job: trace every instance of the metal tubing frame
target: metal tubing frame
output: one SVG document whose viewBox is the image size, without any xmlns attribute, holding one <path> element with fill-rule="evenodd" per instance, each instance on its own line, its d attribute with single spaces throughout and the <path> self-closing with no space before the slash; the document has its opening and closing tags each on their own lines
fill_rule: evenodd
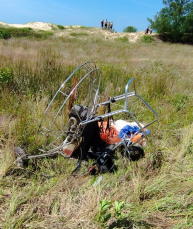
<svg viewBox="0 0 193 229">
<path fill-rule="evenodd" d="M 137 131 L 133 136 L 132 134 L 131 138 L 124 138 L 119 142 L 117 143 L 113 149 L 114 150 L 120 146 L 122 145 L 128 148 L 129 148 L 137 143 L 140 139 L 133 143 L 131 142 L 132 138 L 138 134 L 141 130 L 144 134 L 146 138 L 146 134 L 144 130 L 144 129 L 152 124 L 158 120 L 158 115 L 150 105 L 140 96 L 136 93 L 135 85 L 135 81 L 133 77 L 126 85 L 125 88 L 125 94 L 121 95 L 111 98 L 107 101 L 99 104 L 96 106 L 98 107 L 102 105 L 107 105 L 107 104 L 116 102 L 116 101 L 125 99 L 124 108 L 119 110 L 113 111 L 96 117 L 91 120 L 83 121 L 79 124 L 83 125 L 87 125 L 89 123 L 97 121 L 101 121 L 105 118 L 118 114 L 122 113 L 126 113 L 130 115 L 137 124 L 139 127 L 139 131 Z M 143 127 L 141 125 L 137 119 L 127 108 L 127 98 L 132 97 L 132 96 L 136 96 L 137 97 L 144 103 L 147 108 L 149 108 L 156 117 L 154 120 L 147 124 Z M 128 92 L 130 86 L 133 81 L 134 85 L 134 91 L 130 92 Z"/>
<path fill-rule="evenodd" d="M 81 65 L 75 70 L 70 75 L 62 84 L 50 102 L 43 115 L 42 120 L 39 126 L 38 131 L 40 133 L 44 135 L 46 135 L 44 132 L 40 131 L 40 127 L 48 132 L 50 132 L 51 131 L 43 126 L 42 125 L 43 120 L 46 115 L 46 114 L 54 100 L 58 94 L 59 92 L 66 96 L 66 97 L 63 103 L 60 107 L 58 111 L 53 119 L 51 124 L 50 126 L 52 127 L 54 123 L 54 122 L 58 116 L 65 104 L 68 100 L 71 95 L 85 78 L 93 72 L 96 71 L 100 72 L 99 73 L 99 80 L 95 95 L 94 100 L 94 106 L 92 110 L 93 113 L 96 108 L 96 105 L 95 105 L 98 95 L 100 85 L 101 81 L 101 74 L 100 69 L 97 68 L 95 63 L 91 61 L 88 61 Z M 69 95 L 66 94 L 61 91 L 61 90 L 69 79 L 82 67 L 83 67 L 89 72 L 87 73 L 86 73 L 76 85 L 70 93 Z M 94 64 L 94 67 L 96 68 L 92 68 L 89 64 L 90 63 Z M 62 135 L 58 136 L 59 137 Z"/>
<path fill-rule="evenodd" d="M 134 87 L 134 91 L 130 92 L 128 92 L 129 87 L 132 82 L 135 82 L 133 77 L 126 85 L 125 90 L 125 94 L 110 98 L 108 101 L 98 104 L 97 107 L 99 107 L 102 105 L 106 105 L 112 103 L 116 102 L 117 101 L 125 99 L 124 108 L 119 110 L 113 111 L 112 112 L 101 115 L 100 115 L 96 117 L 91 120 L 82 121 L 80 124 L 82 125 L 86 125 L 87 124 L 95 121 L 99 121 L 103 120 L 103 119 L 117 114 L 124 113 L 128 113 L 141 128 L 141 129 L 145 128 L 150 125 L 157 121 L 158 119 L 158 115 L 154 110 L 142 97 L 137 94 L 136 95 L 135 85 Z M 139 98 L 153 113 L 156 117 L 156 119 L 151 122 L 143 127 L 142 128 L 140 124 L 134 115 L 127 109 L 127 98 L 134 96 L 135 96 Z M 113 102 L 112 101 L 113 98 Z"/>
<path fill-rule="evenodd" d="M 146 137 L 146 133 L 143 129 L 152 124 L 158 120 L 158 115 L 150 105 L 140 96 L 136 93 L 135 85 L 135 81 L 132 77 L 129 82 L 126 84 L 125 89 L 125 94 L 119 95 L 111 98 L 107 101 L 102 103 L 97 104 L 94 109 L 91 110 L 93 111 L 102 105 L 106 105 L 121 100 L 125 100 L 123 109 L 118 110 L 107 113 L 93 118 L 91 116 L 89 120 L 82 121 L 79 125 L 85 126 L 86 125 L 92 122 L 98 121 L 102 121 L 105 118 L 118 114 L 122 113 L 126 113 L 130 115 L 140 128 L 141 129 L 130 138 L 124 138 L 119 142 L 117 143 L 113 149 L 113 150 L 117 148 L 122 145 L 126 148 L 129 148 L 138 142 L 140 139 L 136 142 L 132 144 L 131 140 L 135 135 L 141 131 L 142 131 Z M 143 127 L 142 127 L 137 119 L 127 108 L 127 98 L 134 96 L 135 96 L 139 98 L 153 113 L 156 117 L 153 121 L 147 124 Z M 26 159 L 36 158 L 40 158 L 54 155 L 59 154 L 65 157 L 65 155 L 59 151 L 61 151 L 64 145 L 61 145 L 57 147 L 48 151 L 44 151 L 45 153 L 41 155 L 38 155 L 26 156 L 27 158 Z M 94 62 L 88 61 L 90 62 L 86 62 L 78 67 L 65 81 L 58 90 L 53 98 L 49 104 L 45 112 L 43 118 L 51 105 L 53 101 L 61 89 L 73 74 L 83 66 Z M 68 96 L 67 98 L 60 108 L 56 115 L 54 119 L 55 120 L 57 116 L 63 107 L 65 103 L 69 97 L 82 81 L 92 72 L 96 70 L 97 70 L 101 71 L 97 68 L 93 69 L 91 69 L 81 80 L 71 92 Z M 95 103 L 97 99 L 99 89 L 99 85 L 97 89 L 95 94 L 94 103 Z M 129 89 L 132 82 L 134 83 L 134 91 L 128 92 Z M 100 86 L 101 76 L 101 72 L 100 75 L 99 84 Z"/>
</svg>

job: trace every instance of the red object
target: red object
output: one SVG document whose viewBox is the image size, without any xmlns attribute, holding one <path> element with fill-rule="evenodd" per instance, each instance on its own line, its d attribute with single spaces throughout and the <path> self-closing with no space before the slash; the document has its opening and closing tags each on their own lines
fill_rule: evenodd
<svg viewBox="0 0 193 229">
<path fill-rule="evenodd" d="M 95 175 L 97 171 L 95 167 L 94 168 L 93 166 L 89 168 L 89 174 L 91 175 Z"/>
<path fill-rule="evenodd" d="M 104 122 L 98 122 L 98 124 L 100 128 L 100 136 L 102 140 L 106 142 L 106 143 L 110 145 L 110 144 L 114 144 L 120 142 L 121 140 L 122 139 L 118 137 L 119 132 L 114 126 L 110 126 L 110 128 L 107 128 L 107 121 L 102 121 Z"/>
</svg>

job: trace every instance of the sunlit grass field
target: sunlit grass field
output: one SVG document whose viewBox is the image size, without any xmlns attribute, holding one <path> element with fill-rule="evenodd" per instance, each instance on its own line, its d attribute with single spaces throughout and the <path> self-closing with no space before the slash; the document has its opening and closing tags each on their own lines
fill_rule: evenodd
<svg viewBox="0 0 193 229">
<path fill-rule="evenodd" d="M 84 36 L 84 40 L 75 30 L 77 36 L 69 37 L 55 37 L 44 40 L 39 40 L 24 38 L 13 38 L 6 40 L 0 40 L 0 200 L 0 228 L 35 228 L 63 228 L 67 229 L 88 228 L 189 228 L 193 228 L 193 114 L 193 66 L 192 62 L 193 46 L 188 45 L 164 43 L 158 40 L 147 43 L 140 41 L 134 43 L 120 39 L 110 40 L 95 36 Z M 14 146 L 20 146 L 30 154 L 36 154 L 40 143 L 37 139 L 37 129 L 46 106 L 61 84 L 79 65 L 90 60 L 95 62 L 102 74 L 102 80 L 99 97 L 100 101 L 106 101 L 109 96 L 119 95 L 129 80 L 134 76 L 137 91 L 155 110 L 159 116 L 159 121 L 151 126 L 145 149 L 145 157 L 136 162 L 131 162 L 117 154 L 115 162 L 117 169 L 114 173 L 110 173 L 93 176 L 87 175 L 88 165 L 83 163 L 81 169 L 75 176 L 71 176 L 71 172 L 76 166 L 78 160 L 67 160 L 60 156 L 53 159 L 31 160 L 27 168 L 19 169 L 14 166 Z M 101 182 L 97 186 L 92 185 L 102 176 Z M 42 174 L 51 174 L 51 177 L 47 177 Z M 7 78 L 5 82 L 1 77 Z"/>
</svg>

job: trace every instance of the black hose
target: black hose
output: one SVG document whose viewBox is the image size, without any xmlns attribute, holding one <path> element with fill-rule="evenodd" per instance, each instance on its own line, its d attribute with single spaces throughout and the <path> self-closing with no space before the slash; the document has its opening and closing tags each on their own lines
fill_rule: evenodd
<svg viewBox="0 0 193 229">
<path fill-rule="evenodd" d="M 81 154 L 76 167 L 71 173 L 71 175 L 74 173 L 78 171 L 81 166 L 82 158 L 82 149 L 80 146 L 80 154 Z"/>
</svg>

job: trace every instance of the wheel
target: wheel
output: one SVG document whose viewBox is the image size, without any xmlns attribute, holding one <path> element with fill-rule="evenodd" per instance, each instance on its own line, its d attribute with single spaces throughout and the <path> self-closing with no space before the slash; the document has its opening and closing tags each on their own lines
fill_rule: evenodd
<svg viewBox="0 0 193 229">
<path fill-rule="evenodd" d="M 122 148 L 121 154 L 124 156 L 128 157 L 130 160 L 135 161 L 136 161 L 144 157 L 144 150 L 142 146 L 138 144 L 135 144 L 135 145 L 131 147 L 126 150 L 122 151 L 124 150 Z"/>
</svg>

